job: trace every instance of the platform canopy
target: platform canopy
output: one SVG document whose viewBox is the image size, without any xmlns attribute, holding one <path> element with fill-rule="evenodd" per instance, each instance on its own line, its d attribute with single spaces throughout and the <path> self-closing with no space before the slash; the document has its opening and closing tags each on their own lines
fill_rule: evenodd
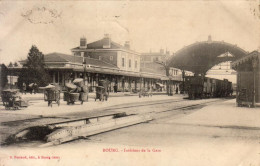
<svg viewBox="0 0 260 166">
<path fill-rule="evenodd" d="M 190 71 L 196 74 L 206 74 L 206 72 L 214 66 L 222 62 L 230 61 L 234 61 L 246 55 L 248 52 L 234 45 L 221 41 L 222 42 L 216 41 L 212 41 L 210 35 L 208 41 L 201 42 L 197 42 L 183 48 L 178 51 L 168 59 L 167 63 L 169 67 L 180 68 L 178 69 Z"/>
</svg>

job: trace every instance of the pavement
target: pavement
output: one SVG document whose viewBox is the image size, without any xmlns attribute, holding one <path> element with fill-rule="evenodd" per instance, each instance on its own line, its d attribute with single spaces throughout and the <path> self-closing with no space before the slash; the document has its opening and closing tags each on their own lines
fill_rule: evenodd
<svg viewBox="0 0 260 166">
<path fill-rule="evenodd" d="M 171 122 L 177 124 L 195 125 L 208 126 L 232 127 L 243 128 L 259 128 L 260 130 L 260 119 L 259 121 L 260 113 L 260 107 L 258 104 L 256 108 L 241 107 L 237 107 L 236 105 L 236 101 L 237 100 L 233 99 L 220 103 L 222 104 L 216 104 L 210 105 L 201 109 L 197 111 L 192 114 L 185 116 L 181 118 L 172 120 Z"/>
<path fill-rule="evenodd" d="M 37 94 L 31 93 L 33 94 L 28 93 L 24 94 L 25 93 L 21 94 L 22 98 L 26 100 L 42 100 L 44 99 L 44 95 L 41 93 L 35 93 Z M 138 93 L 123 92 L 119 92 L 117 93 L 109 93 L 109 96 L 112 97 L 119 97 L 134 96 L 138 96 Z M 165 92 L 153 92 L 153 95 L 164 95 L 167 93 Z M 93 98 L 97 95 L 93 92 L 91 92 L 90 94 L 89 92 L 89 97 L 92 98 Z M 61 93 L 61 99 L 63 99 L 63 94 L 65 93 Z"/>
<path fill-rule="evenodd" d="M 168 100 L 181 99 L 185 96 L 178 94 L 173 96 L 161 95 L 158 94 L 151 97 L 145 97 L 139 98 L 138 95 L 134 94 L 114 93 L 116 94 L 111 94 L 107 101 L 94 101 L 95 95 L 91 94 L 90 93 L 88 102 L 84 102 L 81 106 L 80 102 L 77 102 L 73 105 L 67 105 L 66 101 L 61 100 L 60 106 L 54 103 L 52 107 L 48 107 L 48 103 L 43 100 L 43 94 L 28 94 L 21 96 L 29 102 L 29 106 L 26 108 L 22 108 L 19 110 L 6 110 L 2 104 L 0 107 L 0 122 L 9 121 L 10 118 L 3 118 L 6 116 L 10 116 L 13 122 L 16 118 L 16 114 L 18 119 L 22 119 L 29 118 L 33 116 L 42 116 L 40 117 L 53 116 L 51 117 L 60 116 L 67 114 L 81 112 L 92 112 L 96 110 L 117 105 L 127 104 L 132 103 L 137 103 L 153 101 Z"/>
</svg>

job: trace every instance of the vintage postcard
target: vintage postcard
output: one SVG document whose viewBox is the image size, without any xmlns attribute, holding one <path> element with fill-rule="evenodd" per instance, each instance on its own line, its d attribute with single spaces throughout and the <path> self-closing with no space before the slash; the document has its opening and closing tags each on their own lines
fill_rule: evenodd
<svg viewBox="0 0 260 166">
<path fill-rule="evenodd" d="M 0 166 L 55 165 L 129 165 L 218 166 L 255 166 L 260 165 L 260 39 L 260 0 L 239 0 L 235 1 L 223 0 L 161 0 L 153 0 L 75 1 L 70 0 L 40 1 L 4 1 L 0 2 L 0 95 Z"/>
</svg>

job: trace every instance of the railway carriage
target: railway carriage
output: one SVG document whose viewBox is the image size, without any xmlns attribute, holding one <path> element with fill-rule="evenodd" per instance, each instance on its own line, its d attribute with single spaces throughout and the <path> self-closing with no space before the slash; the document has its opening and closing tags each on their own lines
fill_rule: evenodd
<svg viewBox="0 0 260 166">
<path fill-rule="evenodd" d="M 185 79 L 184 90 L 188 93 L 189 99 L 195 99 L 200 98 L 200 99 L 204 98 L 217 97 L 226 97 L 230 95 L 232 91 L 232 83 L 230 82 L 226 79 L 222 80 L 211 78 L 199 76 L 186 76 Z"/>
</svg>

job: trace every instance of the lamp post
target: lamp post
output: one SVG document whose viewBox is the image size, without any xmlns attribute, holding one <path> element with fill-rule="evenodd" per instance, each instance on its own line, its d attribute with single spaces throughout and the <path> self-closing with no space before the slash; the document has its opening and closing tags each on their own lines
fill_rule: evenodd
<svg viewBox="0 0 260 166">
<path fill-rule="evenodd" d="M 84 70 L 84 76 L 83 74 L 84 85 L 86 85 L 85 81 L 86 83 L 86 63 L 85 58 L 83 62 Z"/>
<path fill-rule="evenodd" d="M 181 94 L 184 94 L 185 90 L 184 87 L 185 89 L 185 72 L 183 68 L 182 73 L 182 87 Z"/>
</svg>

